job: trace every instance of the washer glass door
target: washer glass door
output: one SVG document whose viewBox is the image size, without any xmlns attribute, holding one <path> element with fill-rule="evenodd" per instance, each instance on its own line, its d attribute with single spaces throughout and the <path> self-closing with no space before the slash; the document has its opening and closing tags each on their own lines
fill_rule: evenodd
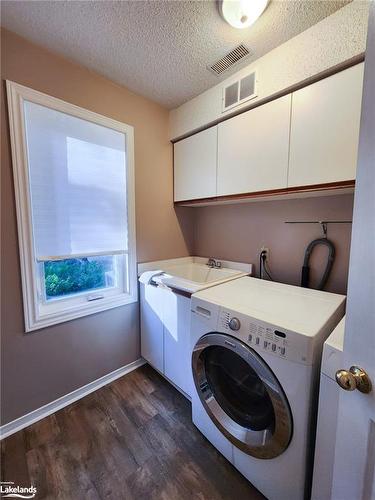
<svg viewBox="0 0 375 500">
<path fill-rule="evenodd" d="M 196 388 L 203 405 L 214 423 L 226 436 L 233 444 L 248 454 L 258 458 L 274 458 L 283 452 L 289 444 L 292 434 L 292 418 L 288 402 L 280 385 L 272 371 L 264 361 L 256 352 L 239 340 L 225 334 L 211 333 L 202 337 L 195 346 L 193 353 L 193 373 Z"/>
</svg>

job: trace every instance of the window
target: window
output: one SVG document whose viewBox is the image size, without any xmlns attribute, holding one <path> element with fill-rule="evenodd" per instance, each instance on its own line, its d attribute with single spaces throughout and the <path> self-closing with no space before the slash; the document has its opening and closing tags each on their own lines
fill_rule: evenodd
<svg viewBox="0 0 375 500">
<path fill-rule="evenodd" d="M 133 152 L 133 128 L 129 126 L 11 82 L 7 82 L 20 252 L 26 332 L 132 302 L 137 300 L 135 232 Z"/>
</svg>

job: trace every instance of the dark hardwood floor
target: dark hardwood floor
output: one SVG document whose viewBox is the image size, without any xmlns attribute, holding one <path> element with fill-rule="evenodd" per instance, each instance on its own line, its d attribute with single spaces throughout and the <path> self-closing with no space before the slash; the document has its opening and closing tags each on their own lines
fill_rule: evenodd
<svg viewBox="0 0 375 500">
<path fill-rule="evenodd" d="M 265 498 L 241 476 L 215 449 L 192 424 L 190 403 L 149 366 L 145 365 L 105 387 L 2 441 L 1 481 L 12 481 L 21 486 L 37 486 L 36 499 L 69 499 L 160 500 L 208 499 L 259 500 Z"/>
</svg>

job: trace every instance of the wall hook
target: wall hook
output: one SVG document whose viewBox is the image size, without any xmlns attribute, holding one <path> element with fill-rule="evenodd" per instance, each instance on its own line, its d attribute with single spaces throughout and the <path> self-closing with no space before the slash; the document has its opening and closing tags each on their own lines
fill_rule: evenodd
<svg viewBox="0 0 375 500">
<path fill-rule="evenodd" d="M 319 221 L 320 224 L 323 232 L 323 236 L 326 240 L 327 238 L 327 222 L 323 221 Z"/>
</svg>

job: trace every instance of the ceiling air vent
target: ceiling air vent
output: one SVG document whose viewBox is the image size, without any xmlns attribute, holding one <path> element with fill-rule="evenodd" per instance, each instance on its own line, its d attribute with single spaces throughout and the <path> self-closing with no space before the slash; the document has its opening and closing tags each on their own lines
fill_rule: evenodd
<svg viewBox="0 0 375 500">
<path fill-rule="evenodd" d="M 257 96 L 256 89 L 256 73 L 255 71 L 240 79 L 229 84 L 224 86 L 223 91 L 223 96 L 222 103 L 223 101 L 222 113 L 246 101 L 254 98 Z"/>
<path fill-rule="evenodd" d="M 219 60 L 217 61 L 208 68 L 215 74 L 218 76 L 227 70 L 239 61 L 245 58 L 250 55 L 249 49 L 245 45 L 241 44 L 238 46 Z"/>
</svg>

